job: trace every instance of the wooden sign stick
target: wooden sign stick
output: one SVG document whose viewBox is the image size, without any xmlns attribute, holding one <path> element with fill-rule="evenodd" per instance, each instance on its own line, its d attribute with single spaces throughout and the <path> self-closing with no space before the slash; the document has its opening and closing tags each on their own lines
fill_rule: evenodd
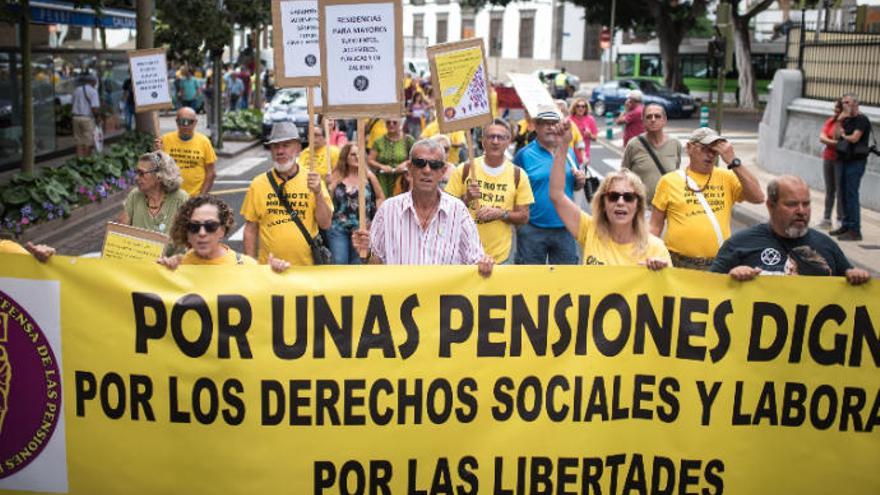
<svg viewBox="0 0 880 495">
<path fill-rule="evenodd" d="M 472 129 L 465 130 L 468 158 L 467 162 L 470 166 L 470 169 L 468 177 L 466 177 L 466 182 L 469 186 L 471 180 L 476 180 L 475 177 L 474 148 L 472 133 Z M 471 202 L 471 207 L 475 210 L 479 210 L 480 206 L 480 199 L 476 199 Z"/>
<path fill-rule="evenodd" d="M 365 119 L 357 118 L 358 172 L 359 177 L 358 188 L 358 210 L 359 228 L 366 229 L 366 211 L 365 188 L 367 177 L 367 170 L 365 148 Z M 367 251 L 361 251 L 359 254 L 361 258 L 367 257 Z"/>
<path fill-rule="evenodd" d="M 153 117 L 154 136 L 158 138 L 159 137 L 161 136 L 159 116 L 159 110 L 155 110 L 151 112 Z"/>
<path fill-rule="evenodd" d="M 315 170 L 315 157 L 314 136 L 314 104 L 313 100 L 314 96 L 314 86 L 307 86 L 307 100 L 308 122 L 308 145 L 311 150 L 309 155 L 308 168 L 310 172 Z"/>
<path fill-rule="evenodd" d="M 328 176 L 332 174 L 335 164 L 332 164 L 330 149 L 330 120 L 325 113 L 323 116 L 323 124 L 325 143 L 325 152 L 326 168 L 328 172 Z"/>
</svg>

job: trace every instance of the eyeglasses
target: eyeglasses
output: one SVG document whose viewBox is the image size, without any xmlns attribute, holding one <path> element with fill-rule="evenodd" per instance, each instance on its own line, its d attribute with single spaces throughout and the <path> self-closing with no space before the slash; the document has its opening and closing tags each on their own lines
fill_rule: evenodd
<svg viewBox="0 0 880 495">
<path fill-rule="evenodd" d="M 159 171 L 159 167 L 155 167 L 148 170 L 144 170 L 138 169 L 134 170 L 137 177 L 143 177 L 148 174 L 155 173 Z"/>
<path fill-rule="evenodd" d="M 199 234 L 201 230 L 204 226 L 205 231 L 209 234 L 216 232 L 221 226 L 220 222 L 216 221 L 208 221 L 203 223 L 195 222 L 188 222 L 186 226 L 188 232 L 192 234 Z"/>
<path fill-rule="evenodd" d="M 584 104 L 579 104 L 575 105 L 575 108 L 586 108 L 586 105 Z"/>
<path fill-rule="evenodd" d="M 631 203 L 635 201 L 639 197 L 636 193 L 632 192 L 626 192 L 622 193 L 618 192 L 609 192 L 605 194 L 606 199 L 613 203 L 618 202 L 622 197 L 626 203 Z"/>
<path fill-rule="evenodd" d="M 441 160 L 429 160 L 421 158 L 411 158 L 411 164 L 417 168 L 421 169 L 428 165 L 432 170 L 439 170 L 445 167 L 446 165 L 445 161 Z"/>
<path fill-rule="evenodd" d="M 490 134 L 483 135 L 487 141 L 505 141 L 509 139 L 509 135 L 491 134 Z"/>
<path fill-rule="evenodd" d="M 193 125 L 196 121 L 195 119 L 191 119 L 181 118 L 176 120 L 176 124 L 183 126 L 188 126 Z"/>
</svg>

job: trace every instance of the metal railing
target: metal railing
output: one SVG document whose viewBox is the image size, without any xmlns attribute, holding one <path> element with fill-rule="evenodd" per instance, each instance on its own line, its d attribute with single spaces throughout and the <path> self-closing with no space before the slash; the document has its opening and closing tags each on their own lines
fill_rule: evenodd
<svg viewBox="0 0 880 495">
<path fill-rule="evenodd" d="M 813 30 L 802 31 L 800 27 L 793 27 L 788 34 L 786 68 L 802 70 L 803 76 L 803 97 L 831 101 L 848 92 L 853 92 L 859 95 L 862 105 L 880 106 L 880 33 L 867 33 L 832 31 L 817 32 Z"/>
</svg>

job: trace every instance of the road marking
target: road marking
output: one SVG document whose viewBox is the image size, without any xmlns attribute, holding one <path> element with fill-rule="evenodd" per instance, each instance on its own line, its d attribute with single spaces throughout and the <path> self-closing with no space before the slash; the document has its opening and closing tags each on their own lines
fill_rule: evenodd
<svg viewBox="0 0 880 495">
<path fill-rule="evenodd" d="M 234 233 L 227 239 L 230 241 L 243 241 L 243 235 L 244 227 L 242 226 Z"/>
<path fill-rule="evenodd" d="M 213 195 L 218 195 L 233 194 L 238 193 L 245 192 L 249 189 L 247 188 L 235 188 L 237 189 L 232 189 L 215 191 L 211 191 L 212 196 Z"/>
<path fill-rule="evenodd" d="M 251 157 L 242 159 L 237 162 L 217 172 L 218 177 L 223 177 L 238 176 L 263 163 L 267 160 L 265 157 Z"/>
<path fill-rule="evenodd" d="M 619 171 L 621 168 L 622 159 L 619 159 L 606 158 L 602 160 L 604 164 L 605 164 L 615 171 Z"/>
</svg>

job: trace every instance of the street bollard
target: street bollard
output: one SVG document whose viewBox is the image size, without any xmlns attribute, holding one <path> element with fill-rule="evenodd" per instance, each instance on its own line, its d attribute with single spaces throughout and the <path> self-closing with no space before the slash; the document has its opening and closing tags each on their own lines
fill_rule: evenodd
<svg viewBox="0 0 880 495">
<path fill-rule="evenodd" d="M 614 126 L 612 113 L 610 111 L 605 113 L 606 121 L 606 140 L 613 140 L 613 126 Z"/>
<path fill-rule="evenodd" d="M 700 127 L 708 127 L 709 123 L 709 110 L 708 106 L 704 105 L 700 107 Z"/>
</svg>

